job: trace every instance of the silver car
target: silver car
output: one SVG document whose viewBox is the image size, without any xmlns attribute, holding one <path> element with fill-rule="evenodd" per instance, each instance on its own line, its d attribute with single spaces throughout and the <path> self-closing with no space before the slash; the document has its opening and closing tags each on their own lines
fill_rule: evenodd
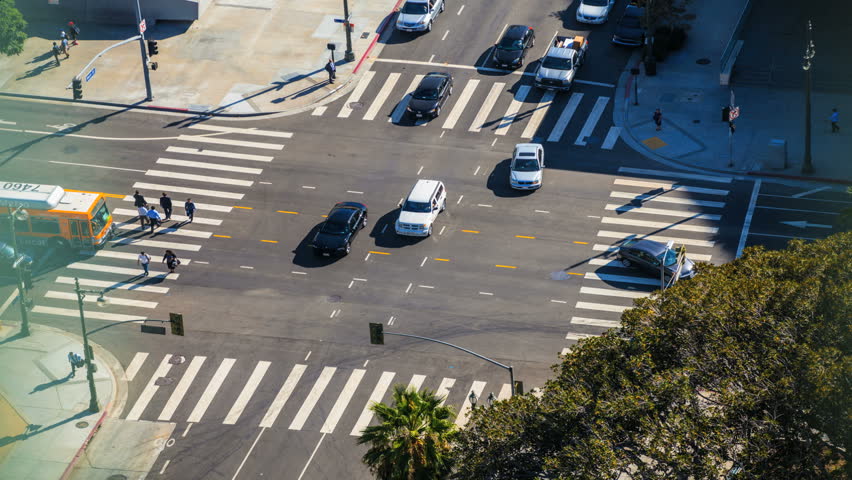
<svg viewBox="0 0 852 480">
<path fill-rule="evenodd" d="M 524 144 L 516 144 L 510 166 L 510 185 L 513 189 L 522 190 L 535 190 L 541 187 L 543 178 L 544 160 L 544 152 L 541 144 L 526 143 Z"/>
</svg>

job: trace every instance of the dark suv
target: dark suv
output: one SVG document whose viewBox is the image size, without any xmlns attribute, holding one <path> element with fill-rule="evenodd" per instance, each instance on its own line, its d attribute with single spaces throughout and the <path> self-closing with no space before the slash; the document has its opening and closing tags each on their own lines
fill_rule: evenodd
<svg viewBox="0 0 852 480">
<path fill-rule="evenodd" d="M 612 40 L 613 43 L 621 45 L 634 47 L 643 45 L 645 38 L 645 31 L 641 24 L 641 19 L 644 15 L 644 8 L 633 5 L 628 5 L 617 25 Z"/>
</svg>

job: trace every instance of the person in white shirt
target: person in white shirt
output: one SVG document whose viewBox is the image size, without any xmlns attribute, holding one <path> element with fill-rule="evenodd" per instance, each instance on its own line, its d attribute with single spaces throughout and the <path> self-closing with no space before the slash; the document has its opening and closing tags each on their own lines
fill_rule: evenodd
<svg viewBox="0 0 852 480">
<path fill-rule="evenodd" d="M 145 224 L 146 226 L 147 214 L 148 210 L 147 209 L 144 205 L 137 207 L 137 211 L 139 216 L 140 223 L 144 231 Z"/>
<path fill-rule="evenodd" d="M 151 260 L 151 257 L 143 251 L 139 255 L 137 261 L 137 265 L 141 265 L 144 271 L 143 276 L 149 276 L 149 264 Z"/>
</svg>

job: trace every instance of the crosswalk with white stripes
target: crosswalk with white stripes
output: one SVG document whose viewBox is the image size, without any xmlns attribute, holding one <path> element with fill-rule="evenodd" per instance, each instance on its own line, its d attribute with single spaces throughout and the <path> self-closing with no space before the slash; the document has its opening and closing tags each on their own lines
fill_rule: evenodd
<svg viewBox="0 0 852 480">
<path fill-rule="evenodd" d="M 472 405 L 469 397 L 471 392 L 484 401 L 492 394 L 500 401 L 511 397 L 511 386 L 507 383 L 432 377 L 421 374 L 404 375 L 397 372 L 363 368 L 348 369 L 330 366 L 318 366 L 299 363 L 282 365 L 267 361 L 251 361 L 228 358 L 214 360 L 204 356 L 183 357 L 166 353 L 160 359 L 146 352 L 137 352 L 127 367 L 124 380 L 132 383 L 131 392 L 139 392 L 130 398 L 124 418 L 129 421 L 214 422 L 229 425 L 247 422 L 262 428 L 278 428 L 292 430 L 309 430 L 329 434 L 341 432 L 356 436 L 375 420 L 370 406 L 378 402 L 389 402 L 393 385 L 400 384 L 419 390 L 427 388 L 444 398 L 444 404 L 452 406 L 456 412 L 455 423 L 462 427 L 467 422 Z"/>
<path fill-rule="evenodd" d="M 199 123 L 186 127 L 192 134 L 180 134 L 155 162 L 156 166 L 148 170 L 127 189 L 141 192 L 148 202 L 162 212 L 158 202 L 162 192 L 169 193 L 176 213 L 152 234 L 140 226 L 132 196 L 107 200 L 115 222 L 116 236 L 92 257 L 69 264 L 63 273 L 48 279 L 51 283 L 43 298 L 33 307 L 33 312 L 44 315 L 78 318 L 77 297 L 73 290 L 75 276 L 84 288 L 105 290 L 106 308 L 88 309 L 98 296 L 86 295 L 84 312 L 87 318 L 109 321 L 144 321 L 159 304 L 159 297 L 167 294 L 180 277 L 180 272 L 169 273 L 160 257 L 166 249 L 173 250 L 181 260 L 181 269 L 191 264 L 193 254 L 202 250 L 204 241 L 212 237 L 216 228 L 221 226 L 227 214 L 233 210 L 233 203 L 243 199 L 247 189 L 253 186 L 263 173 L 265 168 L 286 145 L 282 142 L 293 137 L 291 132 L 222 126 Z M 141 277 L 142 268 L 136 263 L 140 250 L 152 256 L 149 276 Z M 189 223 L 182 207 L 187 197 L 192 198 L 197 208 L 193 221 Z"/>
<path fill-rule="evenodd" d="M 609 96 L 588 97 L 585 102 L 593 101 L 585 119 L 575 116 L 584 100 L 583 92 L 561 93 L 540 90 L 529 84 L 512 85 L 504 81 L 489 82 L 481 77 L 457 81 L 452 95 L 442 107 L 439 117 L 432 121 L 440 124 L 443 130 L 452 130 L 458 127 L 473 133 L 492 133 L 499 136 L 506 136 L 511 132 L 523 139 L 547 142 L 573 141 L 574 146 L 588 146 L 591 138 L 601 138 L 592 145 L 608 150 L 614 148 L 621 131 L 619 127 L 602 125 L 601 119 L 611 100 Z M 380 117 L 387 117 L 387 121 L 398 124 L 403 120 L 411 95 L 424 76 L 418 73 L 409 78 L 407 74 L 367 71 L 341 105 L 332 107 L 326 104 L 312 111 L 313 116 L 334 116 L 338 118 L 373 121 Z M 566 135 L 569 125 L 577 125 L 577 136 L 572 139 Z M 420 118 L 415 125 L 427 125 L 428 121 Z"/>
<path fill-rule="evenodd" d="M 587 263 L 587 267 L 571 321 L 572 326 L 597 327 L 602 330 L 619 327 L 621 314 L 631 307 L 635 299 L 649 296 L 660 287 L 660 279 L 624 265 L 616 259 L 615 253 L 622 242 L 629 239 L 648 239 L 664 242 L 673 241 L 675 245 L 685 245 L 687 257 L 694 261 L 710 262 L 729 191 L 725 186 L 733 182 L 730 177 L 693 174 L 626 167 L 621 167 L 610 191 L 611 202 L 605 205 L 600 228 L 596 234 L 600 242 L 592 246 L 594 255 Z M 573 343 L 594 334 L 576 332 L 576 328 L 564 338 Z M 571 351 L 569 346 L 563 353 Z"/>
</svg>

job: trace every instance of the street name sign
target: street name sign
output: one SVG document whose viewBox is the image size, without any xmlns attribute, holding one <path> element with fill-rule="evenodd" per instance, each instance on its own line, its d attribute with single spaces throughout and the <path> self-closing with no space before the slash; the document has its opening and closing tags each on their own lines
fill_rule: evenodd
<svg viewBox="0 0 852 480">
<path fill-rule="evenodd" d="M 85 78 L 86 82 L 90 81 L 90 80 L 95 74 L 97 69 L 93 68 L 92 69 L 90 72 L 89 71 Z"/>
</svg>

